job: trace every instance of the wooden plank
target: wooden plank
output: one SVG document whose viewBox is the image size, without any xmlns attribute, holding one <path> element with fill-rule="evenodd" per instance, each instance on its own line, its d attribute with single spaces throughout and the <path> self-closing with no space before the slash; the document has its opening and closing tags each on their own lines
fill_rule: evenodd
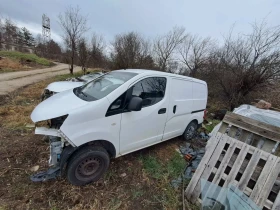
<svg viewBox="0 0 280 210">
<path fill-rule="evenodd" d="M 273 207 L 272 205 L 272 210 L 280 210 L 280 193 L 278 193 L 278 194 L 275 201 L 274 202 Z"/>
<path fill-rule="evenodd" d="M 235 178 L 245 158 L 249 150 L 250 146 L 244 143 L 234 163 L 228 176 L 227 177 L 226 181 L 225 179 L 224 187 L 228 187 L 229 183 L 231 183 Z"/>
<path fill-rule="evenodd" d="M 251 134 L 251 133 L 245 130 L 242 130 L 241 136 L 240 136 L 239 140 L 248 144 L 247 141 L 247 140 Z"/>
<path fill-rule="evenodd" d="M 222 177 L 224 173 L 223 173 L 227 164 L 227 161 L 229 161 L 228 157 L 229 158 L 230 158 L 233 152 L 236 147 L 235 147 L 237 140 L 232 139 L 232 138 L 228 136 L 223 140 L 225 140 L 228 145 L 229 143 L 229 147 L 220 165 L 217 170 L 215 167 L 212 171 L 212 173 L 215 173 L 215 175 L 212 181 L 212 183 L 218 185 L 219 183 L 220 178 Z M 204 189 L 205 193 L 205 197 L 210 194 L 210 195 L 217 192 L 214 191 L 217 189 Z M 217 200 L 221 199 L 220 198 L 219 196 L 220 196 L 219 193 L 215 195 L 218 197 L 219 197 Z"/>
<path fill-rule="evenodd" d="M 192 178 L 185 192 L 186 196 L 187 199 L 190 200 L 191 195 L 193 191 L 199 182 L 200 182 L 200 178 L 214 151 L 217 146 L 219 141 L 222 136 L 222 134 L 218 132 L 215 136 L 212 136 L 209 140 L 207 144 L 207 148 L 206 152 L 201 161 Z M 195 202 L 194 199 L 193 202 Z"/>
<path fill-rule="evenodd" d="M 255 169 L 255 168 L 257 165 L 260 158 L 261 152 L 261 150 L 257 149 L 256 149 L 251 158 L 248 165 L 245 170 L 238 184 L 238 189 L 241 191 L 243 191 L 247 185 L 249 180 Z"/>
<path fill-rule="evenodd" d="M 264 204 L 270 193 L 277 178 L 279 174 L 280 170 L 280 158 L 278 157 L 273 167 L 273 169 L 269 175 L 261 191 L 263 193 L 259 194 L 257 201 L 256 202 L 256 203 L 258 206 L 263 207 Z M 277 208 L 280 209 L 280 196 L 279 198 L 280 193 L 278 193 L 277 197 L 274 203 L 273 207 L 277 209 Z M 278 202 L 277 200 L 278 197 Z"/>
<path fill-rule="evenodd" d="M 222 121 L 222 123 L 218 131 L 219 132 L 223 134 L 227 132 L 226 131 L 229 125 L 226 123 Z"/>
<path fill-rule="evenodd" d="M 208 163 L 205 165 L 203 173 L 201 175 L 200 179 L 203 179 L 208 180 L 209 177 L 215 165 L 218 160 L 221 153 L 226 143 L 226 140 L 228 136 L 225 134 L 223 134 L 215 150 Z M 197 196 L 198 198 L 201 191 L 201 184 L 202 183 L 198 182 L 192 193 L 191 198 L 190 196 L 191 201 L 197 199 Z"/>
<path fill-rule="evenodd" d="M 228 112 L 227 113 L 222 121 L 227 123 L 243 129 L 256 134 L 275 141 L 280 141 L 280 128 L 275 126 L 271 125 L 246 117 L 236 114 Z"/>
<path fill-rule="evenodd" d="M 227 143 L 230 144 L 230 145 L 225 155 L 222 160 L 220 165 L 216 173 L 212 182 L 213 183 L 217 184 L 219 183 L 221 178 L 224 173 L 225 169 L 229 162 L 231 157 L 233 154 L 236 147 L 236 145 L 238 141 L 230 137 L 227 138 Z"/>
<path fill-rule="evenodd" d="M 236 134 L 237 134 L 238 128 L 235 126 L 231 126 L 228 134 L 230 137 L 235 138 Z"/>
<path fill-rule="evenodd" d="M 251 179 L 256 182 L 257 182 L 258 178 L 259 177 L 263 167 L 257 166 L 250 179 Z M 243 163 L 242 163 L 240 168 L 238 172 L 242 174 L 243 174 L 249 161 L 245 159 L 244 159 Z M 228 164 L 229 167 L 233 168 L 234 163 L 237 157 L 236 153 L 235 155 L 234 153 L 229 163 Z M 280 190 L 280 186 L 278 186 L 274 185 L 271 191 L 275 192 L 276 194 Z M 269 156 L 262 155 L 261 158 L 262 159 L 266 160 L 268 157 Z M 225 180 L 226 180 L 227 175 L 225 173 L 223 176 L 224 181 Z M 224 157 L 221 157 L 220 161 L 222 161 L 222 158 Z M 270 155 L 269 153 L 268 155 Z M 238 148 L 238 145 L 237 146 Z"/>
<path fill-rule="evenodd" d="M 261 192 L 268 177 L 268 176 L 271 172 L 271 171 L 277 160 L 277 157 L 273 155 L 270 155 L 267 160 L 259 177 L 256 183 L 250 196 L 251 199 L 256 203 L 258 197 Z"/>
<path fill-rule="evenodd" d="M 268 209 L 272 209 L 273 205 L 273 202 L 269 201 L 271 200 L 266 200 L 264 206 L 265 207 Z"/>
</svg>

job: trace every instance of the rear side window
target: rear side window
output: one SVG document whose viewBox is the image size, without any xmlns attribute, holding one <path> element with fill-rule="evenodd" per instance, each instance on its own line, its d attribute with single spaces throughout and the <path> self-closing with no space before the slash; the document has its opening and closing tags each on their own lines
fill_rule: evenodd
<svg viewBox="0 0 280 210">
<path fill-rule="evenodd" d="M 166 86 L 166 78 L 162 77 L 151 77 L 142 80 L 134 85 L 132 88 L 132 97 L 138 96 L 139 97 L 143 99 L 143 106 L 141 107 L 145 107 L 153 105 L 157 103 L 162 100 L 165 94 Z"/>
</svg>

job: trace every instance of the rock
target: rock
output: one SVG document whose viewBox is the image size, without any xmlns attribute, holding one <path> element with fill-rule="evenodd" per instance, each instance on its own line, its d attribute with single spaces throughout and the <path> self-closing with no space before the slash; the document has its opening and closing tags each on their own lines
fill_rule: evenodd
<svg viewBox="0 0 280 210">
<path fill-rule="evenodd" d="M 119 176 L 122 177 L 126 177 L 126 173 L 123 173 Z"/>
<path fill-rule="evenodd" d="M 30 170 L 33 172 L 34 172 L 38 171 L 39 167 L 39 165 L 35 165 L 37 166 L 33 166 Z"/>
</svg>

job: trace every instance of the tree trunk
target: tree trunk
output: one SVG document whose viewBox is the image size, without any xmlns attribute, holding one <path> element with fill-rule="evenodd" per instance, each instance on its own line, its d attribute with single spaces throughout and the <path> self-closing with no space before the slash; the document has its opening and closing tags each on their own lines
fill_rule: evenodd
<svg viewBox="0 0 280 210">
<path fill-rule="evenodd" d="M 74 75 L 73 74 L 73 68 L 74 58 L 74 54 L 72 51 L 71 62 L 71 66 L 69 70 L 70 70 L 70 74 Z"/>
</svg>

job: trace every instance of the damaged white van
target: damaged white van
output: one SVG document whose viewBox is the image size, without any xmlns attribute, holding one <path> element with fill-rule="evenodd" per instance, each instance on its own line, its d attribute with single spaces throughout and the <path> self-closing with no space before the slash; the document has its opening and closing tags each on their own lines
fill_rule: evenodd
<svg viewBox="0 0 280 210">
<path fill-rule="evenodd" d="M 118 157 L 181 135 L 188 139 L 192 138 L 198 126 L 202 123 L 207 101 L 207 84 L 203 81 L 196 79 L 178 75 L 148 70 L 117 70 L 106 74 L 82 86 L 56 94 L 42 102 L 34 109 L 31 115 L 32 121 L 36 123 L 44 121 L 48 122 L 49 128 L 43 127 L 36 127 L 35 134 L 46 135 L 50 137 L 50 156 L 49 163 L 51 167 L 47 172 L 42 172 L 31 177 L 32 181 L 41 181 L 56 177 L 58 175 L 65 175 L 70 182 L 75 185 L 83 185 L 98 180 L 108 169 L 110 158 Z"/>
</svg>

